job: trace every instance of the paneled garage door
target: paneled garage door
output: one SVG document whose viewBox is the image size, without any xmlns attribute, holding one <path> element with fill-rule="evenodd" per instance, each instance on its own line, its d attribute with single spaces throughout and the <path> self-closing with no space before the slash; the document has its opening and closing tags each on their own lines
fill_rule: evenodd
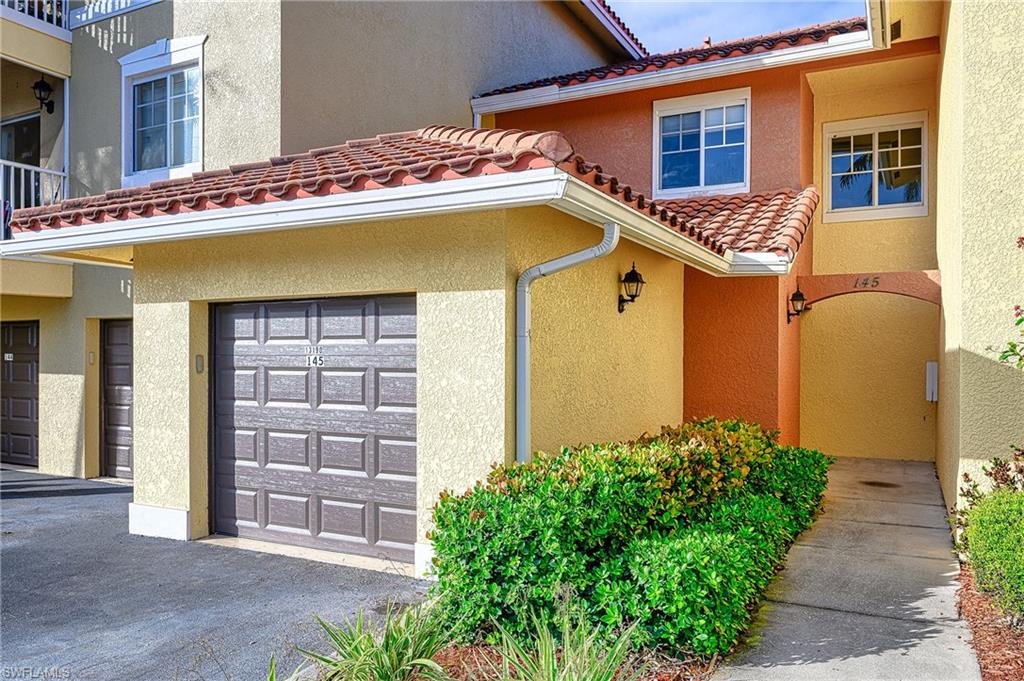
<svg viewBox="0 0 1024 681">
<path fill-rule="evenodd" d="M 217 305 L 214 312 L 214 521 L 216 532 L 411 562 L 415 538 L 416 404 L 416 324 L 414 295 Z"/>
<path fill-rule="evenodd" d="M 0 328 L 2 351 L 2 383 L 0 387 L 0 420 L 2 424 L 2 434 L 0 438 L 0 459 L 5 463 L 38 466 L 38 415 L 39 349 L 39 325 L 37 321 L 24 322 L 4 322 Z"/>
<path fill-rule="evenodd" d="M 132 320 L 105 320 L 102 324 L 102 369 L 103 467 L 105 476 L 132 478 L 133 437 L 132 430 L 132 379 L 133 373 L 132 356 Z"/>
</svg>

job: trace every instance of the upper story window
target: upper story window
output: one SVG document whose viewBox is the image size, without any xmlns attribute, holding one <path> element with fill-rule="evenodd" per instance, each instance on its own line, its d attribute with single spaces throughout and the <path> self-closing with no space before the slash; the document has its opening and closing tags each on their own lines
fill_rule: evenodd
<svg viewBox="0 0 1024 681">
<path fill-rule="evenodd" d="M 927 215 L 927 122 L 925 113 L 913 113 L 826 124 L 824 130 L 825 209 L 823 221 L 832 222 L 922 216 Z"/>
<path fill-rule="evenodd" d="M 200 96 L 198 66 L 157 76 L 134 84 L 134 101 L 133 170 L 137 172 L 165 168 L 185 166 L 199 162 L 199 104 Z"/>
<path fill-rule="evenodd" d="M 744 192 L 749 190 L 749 145 L 750 89 L 743 89 L 705 94 L 654 102 L 655 141 L 654 166 L 655 198 L 671 198 L 699 194 Z"/>
<path fill-rule="evenodd" d="M 119 59 L 122 69 L 122 186 L 139 186 L 156 180 L 187 176 L 202 169 L 202 123 L 203 113 L 202 52 L 205 36 L 161 40 Z"/>
</svg>

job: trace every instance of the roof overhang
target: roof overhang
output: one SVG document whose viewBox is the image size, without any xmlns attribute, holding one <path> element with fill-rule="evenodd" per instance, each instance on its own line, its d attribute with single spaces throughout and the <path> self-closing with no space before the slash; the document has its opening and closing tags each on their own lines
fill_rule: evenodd
<svg viewBox="0 0 1024 681">
<path fill-rule="evenodd" d="M 626 30 L 623 24 L 610 14 L 608 7 L 603 3 L 596 0 L 570 0 L 566 4 L 572 12 L 598 35 L 605 35 L 610 46 L 616 47 L 633 59 L 637 59 L 647 56 L 647 51 L 639 41 Z"/>
<path fill-rule="evenodd" d="M 98 224 L 15 233 L 12 239 L 0 243 L 0 256 L 11 256 L 68 253 L 151 243 L 257 233 L 309 227 L 401 219 L 429 215 L 547 205 L 597 226 L 612 221 L 620 225 L 622 236 L 652 250 L 713 275 L 784 275 L 792 265 L 785 255 L 733 253 L 718 254 L 556 167 L 506 173 L 246 206 L 106 222 Z"/>
<path fill-rule="evenodd" d="M 887 0 L 864 0 L 867 6 L 868 30 L 833 36 L 824 42 L 759 53 L 632 75 L 622 76 L 562 87 L 551 85 L 526 90 L 479 97 L 470 101 L 474 115 L 491 114 L 542 106 L 618 93 L 681 83 L 858 54 L 888 47 L 887 31 L 885 20 Z"/>
</svg>

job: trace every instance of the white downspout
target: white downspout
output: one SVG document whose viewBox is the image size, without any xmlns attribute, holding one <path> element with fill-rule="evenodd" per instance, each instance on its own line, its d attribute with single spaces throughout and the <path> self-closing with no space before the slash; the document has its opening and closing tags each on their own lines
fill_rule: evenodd
<svg viewBox="0 0 1024 681">
<path fill-rule="evenodd" d="M 530 420 L 530 375 L 531 285 L 536 280 L 604 256 L 616 248 L 621 233 L 618 223 L 604 223 L 604 236 L 599 244 L 534 266 L 523 272 L 518 279 L 516 293 L 516 454 L 518 463 L 526 463 L 532 454 L 530 444 L 531 425 Z"/>
</svg>

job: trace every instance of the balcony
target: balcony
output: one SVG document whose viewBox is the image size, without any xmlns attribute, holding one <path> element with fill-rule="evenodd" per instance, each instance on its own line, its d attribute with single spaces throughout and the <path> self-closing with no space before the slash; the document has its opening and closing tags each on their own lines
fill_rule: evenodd
<svg viewBox="0 0 1024 681">
<path fill-rule="evenodd" d="M 15 209 L 45 205 L 62 201 L 66 195 L 66 173 L 12 161 L 0 160 L 0 206 L 9 201 L 12 208 Z"/>
<path fill-rule="evenodd" d="M 17 21 L 23 22 L 34 28 L 45 28 L 69 30 L 69 5 L 68 0 L 0 0 L 0 6 L 5 16 Z"/>
</svg>

